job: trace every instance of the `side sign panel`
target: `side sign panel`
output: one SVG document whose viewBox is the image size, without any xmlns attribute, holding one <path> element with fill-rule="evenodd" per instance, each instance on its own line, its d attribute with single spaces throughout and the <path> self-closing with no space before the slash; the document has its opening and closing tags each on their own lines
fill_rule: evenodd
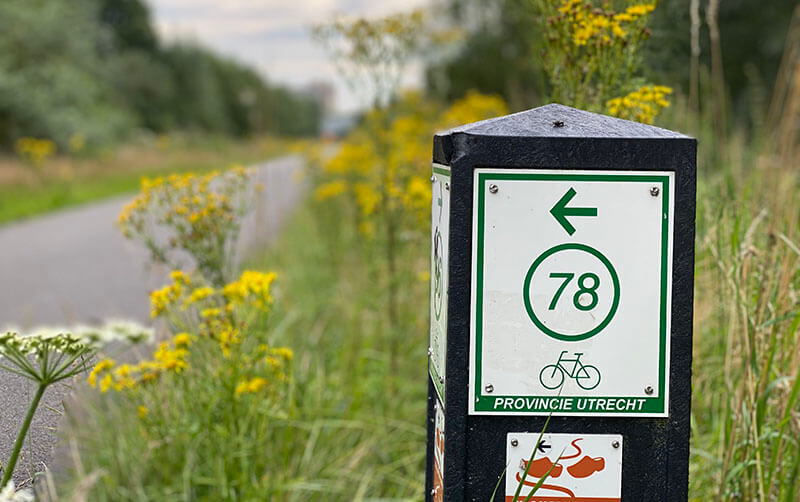
<svg viewBox="0 0 800 502">
<path fill-rule="evenodd" d="M 475 169 L 470 371 L 470 414 L 499 414 L 667 417 L 673 230 L 674 173 L 654 171 L 596 171 Z"/>
<path fill-rule="evenodd" d="M 445 403 L 445 375 L 447 320 L 448 270 L 450 195 L 449 185 L 450 181 L 450 167 L 434 163 L 432 179 L 431 257 L 430 329 L 429 350 L 429 373 L 436 389 L 441 403 Z"/>
<path fill-rule="evenodd" d="M 508 464 L 505 487 L 506 502 L 522 502 L 543 478 L 542 483 L 531 498 L 533 502 L 621 502 L 622 462 L 622 435 L 558 434 L 544 434 L 538 444 L 540 433 L 508 433 L 507 438 L 506 457 Z"/>
</svg>

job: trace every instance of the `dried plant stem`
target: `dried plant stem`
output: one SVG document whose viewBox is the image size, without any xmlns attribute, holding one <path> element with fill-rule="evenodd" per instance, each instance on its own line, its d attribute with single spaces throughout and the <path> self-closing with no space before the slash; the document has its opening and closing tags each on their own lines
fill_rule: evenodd
<svg viewBox="0 0 800 502">
<path fill-rule="evenodd" d="M 725 96 L 725 86 L 720 33 L 718 19 L 719 7 L 721 0 L 709 0 L 706 13 L 706 21 L 709 27 L 710 43 L 711 49 L 713 100 L 714 111 L 713 116 L 716 134 L 718 142 L 724 139 L 726 127 Z"/>
<path fill-rule="evenodd" d="M 699 58 L 701 53 L 700 44 L 700 31 L 701 23 L 699 9 L 700 0 L 691 0 L 690 8 L 691 26 L 690 30 L 691 34 L 691 48 L 690 71 L 689 105 L 692 112 L 698 113 L 699 108 Z"/>
</svg>

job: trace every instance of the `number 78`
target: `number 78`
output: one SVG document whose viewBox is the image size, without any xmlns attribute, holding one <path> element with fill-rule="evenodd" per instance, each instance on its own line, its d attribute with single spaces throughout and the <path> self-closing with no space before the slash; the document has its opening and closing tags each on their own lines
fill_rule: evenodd
<svg viewBox="0 0 800 502">
<path fill-rule="evenodd" d="M 578 281 L 578 289 L 573 296 L 573 304 L 578 310 L 585 311 L 591 310 L 597 306 L 599 299 L 596 291 L 600 283 L 599 277 L 595 274 L 591 272 L 586 272 L 579 276 Z M 562 279 L 563 281 L 556 291 L 549 305 L 548 310 L 555 310 L 558 301 L 567 286 L 575 276 L 575 273 L 565 272 L 554 272 L 549 274 L 549 278 Z M 584 305 L 580 301 L 584 294 L 588 294 L 590 298 L 589 303 Z M 592 281 L 590 286 L 585 283 L 590 280 Z"/>
</svg>

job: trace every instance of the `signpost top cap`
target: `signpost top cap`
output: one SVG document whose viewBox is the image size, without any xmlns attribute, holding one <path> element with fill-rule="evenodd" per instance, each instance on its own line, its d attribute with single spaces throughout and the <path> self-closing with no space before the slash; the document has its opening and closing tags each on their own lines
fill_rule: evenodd
<svg viewBox="0 0 800 502">
<path fill-rule="evenodd" d="M 685 135 L 658 127 L 585 111 L 554 103 L 521 112 L 464 125 L 438 133 L 437 138 L 461 133 L 474 136 L 548 138 L 577 138 L 656 139 L 692 139 Z"/>
</svg>

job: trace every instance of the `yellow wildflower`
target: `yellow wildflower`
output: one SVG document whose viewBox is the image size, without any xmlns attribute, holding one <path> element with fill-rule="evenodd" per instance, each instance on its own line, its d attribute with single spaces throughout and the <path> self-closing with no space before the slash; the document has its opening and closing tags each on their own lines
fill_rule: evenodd
<svg viewBox="0 0 800 502">
<path fill-rule="evenodd" d="M 190 346 L 192 342 L 190 334 L 184 332 L 178 334 L 173 337 L 173 343 L 175 347 L 186 347 Z"/>
<path fill-rule="evenodd" d="M 100 382 L 100 389 L 101 393 L 105 393 L 106 392 L 112 387 L 113 381 L 112 375 L 110 373 L 106 373 Z"/>
<path fill-rule="evenodd" d="M 208 309 L 203 309 L 200 314 L 202 318 L 207 319 L 219 317 L 222 311 L 218 308 L 206 308 Z"/>
<path fill-rule="evenodd" d="M 272 303 L 273 299 L 270 292 L 272 283 L 276 278 L 275 272 L 263 272 L 251 270 L 245 270 L 237 281 L 227 284 L 223 289 L 223 294 L 230 303 L 243 303 L 247 298 L 254 305 L 261 309 L 265 309 Z"/>
<path fill-rule="evenodd" d="M 194 290 L 192 292 L 188 298 L 185 302 L 187 305 L 201 301 L 211 296 L 216 292 L 212 287 L 204 286 L 206 287 L 201 287 Z"/>
<path fill-rule="evenodd" d="M 56 153 L 57 148 L 55 143 L 48 139 L 42 139 L 26 137 L 18 139 L 15 143 L 15 150 L 22 158 L 31 162 L 37 167 L 41 165 L 47 158 Z"/>
<path fill-rule="evenodd" d="M 288 361 L 292 360 L 294 356 L 293 350 L 287 347 L 280 347 L 276 348 L 273 348 L 270 352 L 274 355 L 282 358 Z"/>
<path fill-rule="evenodd" d="M 636 17 L 640 17 L 645 15 L 651 12 L 655 9 L 655 4 L 639 4 L 628 7 L 626 10 L 626 13 L 632 16 Z"/>
<path fill-rule="evenodd" d="M 235 390 L 235 395 L 238 396 L 242 394 L 249 393 L 255 393 L 261 390 L 267 383 L 267 379 L 260 377 L 256 377 L 248 381 L 243 381 L 238 384 Z"/>
<path fill-rule="evenodd" d="M 632 92 L 625 96 L 609 100 L 606 104 L 606 108 L 609 114 L 620 118 L 639 121 L 643 123 L 652 124 L 656 116 L 660 113 L 662 109 L 668 107 L 670 104 L 666 96 L 672 93 L 672 89 L 665 86 L 644 86 Z"/>
<path fill-rule="evenodd" d="M 269 369 L 274 371 L 278 370 L 282 367 L 283 363 L 280 359 L 270 356 L 264 357 L 264 361 Z"/>
<path fill-rule="evenodd" d="M 188 278 L 184 275 L 180 275 L 174 283 L 157 290 L 152 291 L 150 295 L 151 307 L 151 317 L 155 318 L 160 315 L 173 305 L 176 300 L 181 296 L 184 284 L 188 284 Z"/>
<path fill-rule="evenodd" d="M 347 186 L 346 182 L 343 180 L 336 180 L 328 183 L 324 183 L 317 188 L 314 193 L 315 200 L 322 201 L 334 198 L 346 192 Z"/>
<path fill-rule="evenodd" d="M 95 388 L 97 383 L 97 378 L 99 374 L 114 367 L 115 363 L 114 359 L 103 359 L 95 365 L 90 374 L 88 378 L 88 382 L 92 388 Z"/>
<path fill-rule="evenodd" d="M 229 325 L 221 329 L 218 335 L 220 348 L 224 356 L 229 358 L 230 354 L 230 350 L 233 345 L 239 343 L 240 339 L 238 330 Z"/>
<path fill-rule="evenodd" d="M 376 208 L 380 201 L 380 193 L 367 183 L 360 182 L 355 184 L 353 188 L 356 199 L 363 215 L 368 216 L 374 213 Z"/>
<path fill-rule="evenodd" d="M 170 274 L 170 278 L 176 283 L 187 285 L 191 283 L 190 277 L 186 273 L 181 270 L 173 270 Z"/>
<path fill-rule="evenodd" d="M 137 410 L 138 417 L 141 419 L 145 419 L 147 417 L 148 413 L 148 408 L 142 405 L 140 405 Z"/>
</svg>

